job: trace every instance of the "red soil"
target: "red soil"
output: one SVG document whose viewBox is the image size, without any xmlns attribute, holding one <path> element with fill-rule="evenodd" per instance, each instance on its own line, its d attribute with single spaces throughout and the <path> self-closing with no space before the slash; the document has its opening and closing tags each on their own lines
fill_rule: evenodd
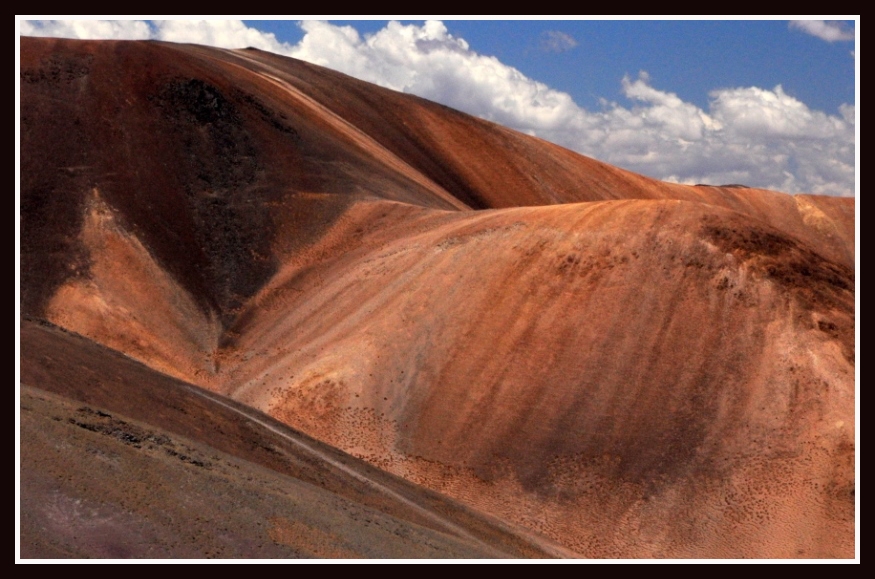
<svg viewBox="0 0 875 579">
<path fill-rule="evenodd" d="M 254 50 L 233 51 L 162 43 L 72 41 L 22 38 L 22 310 L 140 360 L 155 369 L 234 398 L 375 465 L 593 557 L 853 557 L 854 547 L 854 201 L 743 188 L 672 185 L 631 173 L 418 98 L 380 88 L 313 65 Z"/>
</svg>

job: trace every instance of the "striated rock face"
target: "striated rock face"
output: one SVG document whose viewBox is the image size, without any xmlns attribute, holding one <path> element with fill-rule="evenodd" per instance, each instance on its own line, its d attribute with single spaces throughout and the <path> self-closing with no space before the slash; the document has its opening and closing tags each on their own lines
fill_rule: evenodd
<svg viewBox="0 0 875 579">
<path fill-rule="evenodd" d="M 92 42 L 21 38 L 21 311 L 124 353 L 159 372 L 233 398 L 350 454 L 585 557 L 854 557 L 854 201 L 735 187 L 688 186 L 656 182 L 413 96 L 389 91 L 313 65 L 251 49 L 231 50 L 148 42 Z"/>
</svg>

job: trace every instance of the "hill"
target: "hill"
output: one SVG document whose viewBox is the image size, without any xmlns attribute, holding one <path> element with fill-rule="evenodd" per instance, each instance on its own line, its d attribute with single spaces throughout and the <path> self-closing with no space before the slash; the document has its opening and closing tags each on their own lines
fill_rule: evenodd
<svg viewBox="0 0 875 579">
<path fill-rule="evenodd" d="M 660 183 L 413 96 L 389 91 L 323 68 L 268 53 L 149 42 L 93 42 L 21 38 L 22 312 L 135 358 L 156 372 L 236 400 L 312 437 L 497 520 L 587 557 L 854 557 L 854 200 L 738 188 Z M 22 367 L 34 353 L 22 343 Z"/>
</svg>

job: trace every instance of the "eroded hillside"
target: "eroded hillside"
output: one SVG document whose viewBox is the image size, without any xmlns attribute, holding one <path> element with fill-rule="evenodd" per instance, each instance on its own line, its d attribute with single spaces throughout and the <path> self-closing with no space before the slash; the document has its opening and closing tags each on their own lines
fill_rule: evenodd
<svg viewBox="0 0 875 579">
<path fill-rule="evenodd" d="M 332 446 L 483 513 L 586 557 L 854 557 L 854 206 L 852 200 L 731 187 L 689 186 L 657 182 L 413 96 L 392 92 L 314 65 L 254 50 L 230 50 L 150 42 L 93 42 L 21 38 L 22 311 L 141 361 L 155 371 L 230 397 Z M 22 366 L 35 353 L 22 345 Z"/>
</svg>

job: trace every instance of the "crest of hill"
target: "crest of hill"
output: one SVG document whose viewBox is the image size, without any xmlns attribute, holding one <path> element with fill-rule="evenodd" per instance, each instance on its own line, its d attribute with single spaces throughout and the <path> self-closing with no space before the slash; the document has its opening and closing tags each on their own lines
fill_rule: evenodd
<svg viewBox="0 0 875 579">
<path fill-rule="evenodd" d="M 22 307 L 25 312 L 41 316 L 53 291 L 86 267 L 83 248 L 77 239 L 88 200 L 97 194 L 204 309 L 215 310 L 226 325 L 244 302 L 277 270 L 277 241 L 294 231 L 293 244 L 301 248 L 319 237 L 352 201 L 364 198 L 378 198 L 445 210 L 466 210 L 618 199 L 682 199 L 718 205 L 746 213 L 817 247 L 829 257 L 853 264 L 853 201 L 791 196 L 761 190 L 687 186 L 664 183 L 607 165 L 562 148 L 420 98 L 385 89 L 312 64 L 256 50 L 232 50 L 156 42 L 71 40 L 21 37 L 21 125 Z"/>
<path fill-rule="evenodd" d="M 387 90 L 320 67 L 268 53 L 149 42 L 95 42 L 21 39 L 22 310 L 145 363 L 152 369 L 228 396 L 372 464 L 593 557 L 702 556 L 840 557 L 854 551 L 854 201 L 736 187 L 689 186 L 658 182 L 416 97 Z"/>
</svg>

